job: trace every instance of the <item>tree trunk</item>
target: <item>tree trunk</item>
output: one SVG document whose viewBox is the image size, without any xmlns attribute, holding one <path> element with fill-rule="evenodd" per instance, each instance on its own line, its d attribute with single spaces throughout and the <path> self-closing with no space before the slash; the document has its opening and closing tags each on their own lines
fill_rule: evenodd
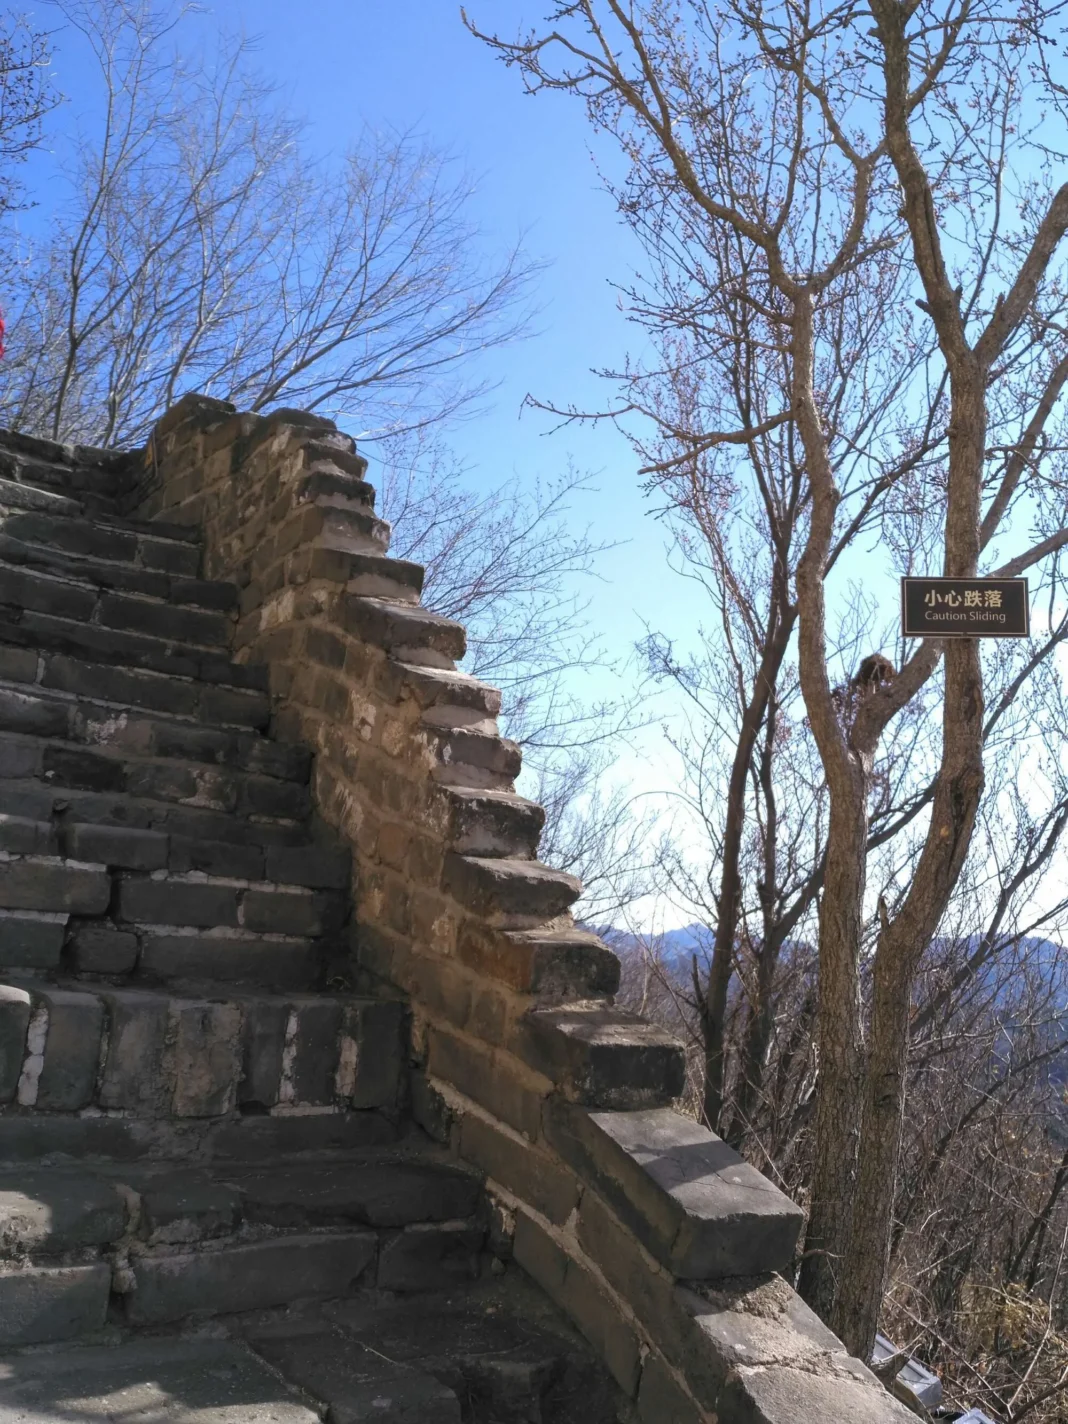
<svg viewBox="0 0 1068 1424">
<path fill-rule="evenodd" d="M 858 765 L 852 796 L 837 795 L 832 802 L 828 835 L 827 866 L 819 920 L 818 1079 L 811 1203 L 798 1289 L 808 1304 L 825 1320 L 831 1320 L 845 1264 L 855 1189 L 857 1156 L 863 1096 L 864 1068 L 859 966 L 867 827 L 866 782 Z"/>
</svg>

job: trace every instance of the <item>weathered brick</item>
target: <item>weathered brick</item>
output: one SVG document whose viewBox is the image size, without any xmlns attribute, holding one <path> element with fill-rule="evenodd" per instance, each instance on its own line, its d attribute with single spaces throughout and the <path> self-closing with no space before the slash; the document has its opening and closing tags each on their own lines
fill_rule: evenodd
<svg viewBox="0 0 1068 1424">
<path fill-rule="evenodd" d="M 0 985 L 0 1103 L 10 1102 L 16 1094 L 25 1054 L 27 1029 L 31 1015 L 32 1007 L 29 993 L 23 989 L 7 985 Z"/>
<path fill-rule="evenodd" d="M 102 914 L 107 908 L 111 893 L 111 882 L 106 870 L 99 866 L 82 864 L 53 857 L 21 857 L 0 862 L 0 908 L 48 910 L 52 912 L 87 914 Z"/>
<path fill-rule="evenodd" d="M 168 839 L 166 835 L 146 830 L 109 826 L 76 824 L 67 831 L 67 852 L 76 859 L 135 870 L 151 871 L 165 867 L 168 859 Z"/>
<path fill-rule="evenodd" d="M 416 1291 L 446 1289 L 459 1283 L 476 1279 L 479 1272 L 479 1256 L 485 1233 L 481 1226 L 468 1222 L 414 1224 L 383 1242 L 379 1254 L 377 1285 L 381 1290 Z"/>
<path fill-rule="evenodd" d="M 110 1265 L 102 1264 L 79 1266 L 37 1266 L 16 1270 L 0 1271 L 0 1345 L 15 1346 L 69 1340 L 101 1329 L 105 1320 L 111 1284 Z"/>
<path fill-rule="evenodd" d="M 441 1026 L 432 1026 L 429 1037 L 429 1072 L 450 1084 L 530 1139 L 535 1140 L 539 1134 L 542 1103 L 552 1085 L 533 1074 L 527 1074 L 511 1056 L 484 1047 L 473 1040 L 450 1031 Z"/>
<path fill-rule="evenodd" d="M 48 1011 L 48 1032 L 34 1106 L 40 1109 L 75 1111 L 89 1104 L 94 1093 L 104 1021 L 104 1005 L 96 995 L 48 988 L 35 991 L 35 997 L 44 1003 Z"/>
<path fill-rule="evenodd" d="M 591 1107 L 620 1110 L 662 1106 L 680 1097 L 685 1087 L 685 1050 L 680 1040 L 668 1031 L 625 1011 L 589 1003 L 532 1011 L 517 1024 L 513 1048 L 529 1065 L 553 1079 L 565 1097 Z"/>
<path fill-rule="evenodd" d="M 174 1074 L 173 1112 L 180 1117 L 218 1116 L 228 1111 L 235 1103 L 240 1064 L 242 1016 L 240 1008 L 235 1004 L 180 1001 L 175 1009 Z"/>
<path fill-rule="evenodd" d="M 209 1252 L 140 1258 L 133 1267 L 136 1287 L 126 1298 L 127 1317 L 133 1325 L 156 1324 L 192 1316 L 257 1309 L 312 1297 L 331 1297 L 347 1295 L 374 1263 L 378 1236 L 370 1232 L 326 1235 L 293 1236 Z"/>
<path fill-rule="evenodd" d="M 399 1098 L 406 1046 L 407 1008 L 402 1002 L 395 1000 L 369 1000 L 345 1005 L 342 1031 L 355 1046 L 355 1067 L 347 1097 L 351 1108 L 395 1108 Z"/>
<path fill-rule="evenodd" d="M 137 962 L 138 944 L 136 935 L 131 932 L 119 930 L 109 923 L 88 921 L 76 924 L 69 945 L 73 965 L 79 973 L 122 974 L 130 972 Z"/>
<path fill-rule="evenodd" d="M 441 887 L 468 910 L 483 917 L 492 924 L 515 928 L 533 927 L 566 912 L 581 892 L 581 883 L 577 878 L 531 860 L 499 859 L 453 854 L 446 856 Z"/>
<path fill-rule="evenodd" d="M 128 1110 L 138 1115 L 163 1116 L 169 1111 L 173 1085 L 169 1089 L 165 1074 L 164 1055 L 169 1023 L 170 1003 L 166 997 L 131 991 L 110 991 L 104 995 L 109 1017 L 108 1050 L 100 1085 L 99 1100 L 102 1107 Z"/>
<path fill-rule="evenodd" d="M 579 1201 L 579 1184 L 575 1176 L 548 1154 L 533 1146 L 517 1133 L 470 1106 L 464 1113 L 460 1125 L 460 1153 L 467 1160 L 475 1164 L 491 1178 L 555 1224 L 566 1222 Z"/>
<path fill-rule="evenodd" d="M 573 1321 L 598 1353 L 624 1392 L 632 1398 L 637 1388 L 640 1369 L 640 1344 L 637 1336 L 609 1294 L 589 1269 L 568 1253 L 563 1244 L 529 1213 L 521 1209 L 517 1214 L 513 1251 L 516 1263 L 527 1272 Z"/>
<path fill-rule="evenodd" d="M 30 911 L 0 911 L 0 966 L 30 969 L 51 969 L 59 965 L 69 915 Z"/>
</svg>

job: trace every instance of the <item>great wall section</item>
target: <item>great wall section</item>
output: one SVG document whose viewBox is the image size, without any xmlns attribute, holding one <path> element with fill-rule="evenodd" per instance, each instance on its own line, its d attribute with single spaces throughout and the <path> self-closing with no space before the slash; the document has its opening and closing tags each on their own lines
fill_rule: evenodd
<svg viewBox="0 0 1068 1424">
<path fill-rule="evenodd" d="M 683 1050 L 667 1033 L 614 1007 L 618 961 L 570 917 L 580 884 L 536 860 L 542 810 L 513 792 L 521 755 L 498 731 L 499 693 L 460 671 L 464 628 L 420 607 L 421 568 L 391 557 L 363 460 L 330 422 L 289 410 L 258 417 L 191 395 L 162 418 L 143 452 L 101 452 L 0 433 L 0 1414 L 25 1420 L 101 1418 L 132 1410 L 177 1419 L 197 1410 L 229 1424 L 477 1421 L 481 1424 L 890 1424 L 914 1419 L 806 1308 L 787 1284 L 802 1219 L 799 1209 L 713 1135 L 672 1108 L 684 1082 Z"/>
</svg>

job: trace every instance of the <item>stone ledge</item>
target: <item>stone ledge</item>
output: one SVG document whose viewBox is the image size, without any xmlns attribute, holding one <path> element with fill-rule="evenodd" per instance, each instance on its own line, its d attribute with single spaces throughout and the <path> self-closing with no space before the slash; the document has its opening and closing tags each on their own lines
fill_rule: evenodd
<svg viewBox="0 0 1068 1424">
<path fill-rule="evenodd" d="M 685 1053 L 680 1041 L 667 1031 L 625 1011 L 611 1008 L 596 1000 L 555 1008 L 535 1009 L 517 1025 L 513 1047 L 518 1056 L 554 1081 L 565 1099 L 593 1108 L 624 1110 L 660 1106 L 678 1099 L 685 1087 Z"/>
<path fill-rule="evenodd" d="M 650 1253 L 677 1276 L 696 1280 L 756 1275 L 790 1266 L 803 1218 L 801 1210 L 721 1140 L 698 1123 L 668 1109 L 594 1114 L 555 1101 L 546 1111 L 546 1136 L 558 1153 L 595 1186 Z"/>
</svg>

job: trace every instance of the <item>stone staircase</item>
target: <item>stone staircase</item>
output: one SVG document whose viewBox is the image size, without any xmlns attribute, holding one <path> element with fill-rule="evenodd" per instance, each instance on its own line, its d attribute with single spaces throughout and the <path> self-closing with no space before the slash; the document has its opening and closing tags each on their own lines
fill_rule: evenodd
<svg viewBox="0 0 1068 1424">
<path fill-rule="evenodd" d="M 544 812 L 514 792 L 521 751 L 499 732 L 500 693 L 459 669 L 464 628 L 420 607 L 421 568 L 387 556 L 389 534 L 352 441 L 324 419 L 285 409 L 262 417 L 190 394 L 159 420 L 144 452 L 106 453 L 0 433 L 0 1420 L 110 1419 L 133 1412 L 180 1424 L 364 1424 L 901 1424 L 910 1417 L 789 1288 L 802 1212 L 727 1144 L 673 1107 L 685 1084 L 685 1049 L 669 1032 L 615 1006 L 619 961 L 570 915 L 581 884 L 536 859 Z"/>
<path fill-rule="evenodd" d="M 128 1394 L 178 1371 L 180 1398 L 201 1370 L 253 1384 L 242 1408 L 312 1418 L 329 1407 L 340 1420 L 565 1420 L 616 1415 L 614 1386 L 579 1338 L 542 1302 L 540 1326 L 516 1294 L 533 1289 L 492 1275 L 482 1174 L 430 1141 L 407 1116 L 407 1010 L 401 999 L 353 993 L 349 941 L 351 852 L 311 811 L 309 750 L 270 736 L 266 670 L 232 660 L 239 597 L 233 584 L 203 579 L 197 530 L 121 517 L 131 458 L 0 435 L 0 1347 L 86 1342 L 38 1367 L 33 1350 L 0 1369 L 0 1407 L 53 1411 L 59 1386 L 105 1376 L 94 1409 L 120 1379 Z M 116 1345 L 133 1330 L 188 1330 L 216 1316 L 226 1320 L 209 1343 L 176 1337 Z M 349 1314 L 328 1317 L 307 1302 L 348 1300 Z M 436 1341 L 429 1370 L 419 1336 Z"/>
</svg>

